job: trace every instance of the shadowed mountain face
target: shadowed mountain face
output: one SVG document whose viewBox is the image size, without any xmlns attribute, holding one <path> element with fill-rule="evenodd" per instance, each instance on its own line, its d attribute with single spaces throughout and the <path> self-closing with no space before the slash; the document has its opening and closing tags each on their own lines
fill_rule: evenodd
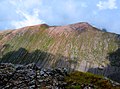
<svg viewBox="0 0 120 89">
<path fill-rule="evenodd" d="M 46 68 L 51 67 L 49 68 L 60 67 L 66 67 L 70 69 L 71 70 L 77 70 L 86 72 L 87 71 L 97 74 L 100 74 L 106 76 L 110 76 L 110 75 L 118 73 L 120 70 L 120 55 L 119 57 L 120 51 L 119 52 L 120 42 L 120 35 L 115 34 L 106 32 L 104 32 L 94 27 L 93 27 L 87 23 L 75 23 L 77 24 L 73 24 L 64 26 L 49 26 L 45 24 L 44 24 L 33 26 L 22 28 L 15 30 L 11 30 L 0 32 L 0 62 L 10 62 L 16 64 L 26 64 L 34 62 L 42 68 Z"/>
</svg>

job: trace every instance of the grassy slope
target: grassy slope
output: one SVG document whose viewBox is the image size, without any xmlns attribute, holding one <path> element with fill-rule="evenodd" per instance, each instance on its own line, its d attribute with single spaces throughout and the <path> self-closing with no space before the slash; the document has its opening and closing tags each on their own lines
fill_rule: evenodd
<svg viewBox="0 0 120 89">
<path fill-rule="evenodd" d="M 90 73 L 86 73 L 75 71 L 77 72 L 72 72 L 69 77 L 68 75 L 65 79 L 65 81 L 68 83 L 68 87 L 65 88 L 70 89 L 82 89 L 81 85 L 84 84 L 91 84 L 95 86 L 95 89 L 119 89 L 120 87 L 120 86 L 112 86 L 111 82 L 109 80 L 105 80 L 102 76 L 94 75 Z M 75 84 L 76 82 L 76 85 L 73 85 L 72 87 L 73 82 Z"/>
<path fill-rule="evenodd" d="M 40 62 L 41 58 L 43 60 L 48 60 L 46 59 L 52 58 L 52 60 L 50 60 L 54 63 L 50 65 L 55 65 L 56 60 L 60 59 L 61 57 L 62 56 L 70 60 L 69 62 L 81 62 L 81 60 L 87 60 L 91 65 L 94 63 L 101 65 L 103 62 L 107 64 L 110 62 L 105 58 L 109 55 L 107 54 L 115 51 L 118 49 L 118 45 L 116 41 L 116 37 L 117 35 L 99 31 L 97 30 L 95 31 L 91 29 L 95 29 L 96 28 L 88 29 L 89 31 L 82 32 L 78 34 L 74 33 L 67 36 L 64 33 L 60 33 L 63 35 L 56 37 L 47 34 L 48 27 L 44 26 L 37 28 L 37 29 L 33 27 L 29 27 L 25 32 L 17 33 L 10 39 L 4 40 L 6 39 L 2 39 L 2 37 L 4 38 L 8 33 L 0 35 L 2 45 L 4 44 L 1 49 L 1 58 L 2 62 L 25 63 L 24 62 L 30 63 L 28 62 Z M 43 59 L 43 55 L 40 55 L 45 52 L 44 59 Z M 40 51 L 38 52 L 40 53 L 36 53 L 36 50 Z M 23 50 L 19 50 L 22 48 L 23 48 Z M 21 55 L 23 53 L 26 55 Z M 22 57 L 22 61 L 21 59 Z M 16 55 L 18 56 L 15 56 Z"/>
</svg>

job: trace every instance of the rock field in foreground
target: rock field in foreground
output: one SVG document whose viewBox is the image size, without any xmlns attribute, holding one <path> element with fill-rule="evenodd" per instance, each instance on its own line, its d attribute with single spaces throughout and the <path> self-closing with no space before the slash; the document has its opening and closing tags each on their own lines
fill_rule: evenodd
<svg viewBox="0 0 120 89">
<path fill-rule="evenodd" d="M 9 63 L 1 63 L 0 66 L 0 89 L 66 89 L 66 87 L 70 86 L 81 86 L 82 88 L 83 89 L 95 89 L 96 86 L 93 84 L 82 84 L 80 85 L 80 83 L 74 82 L 69 83 L 65 81 L 65 79 L 67 76 L 69 80 L 70 76 L 72 81 L 72 76 L 69 74 L 68 69 L 64 68 L 47 69 L 42 69 L 34 63 L 33 63 L 26 65 L 16 65 Z M 116 82 L 116 85 L 113 81 L 113 85 L 116 86 L 117 84 Z M 116 88 L 114 89 L 118 89 L 120 88 Z M 72 88 L 75 89 L 77 88 Z M 76 75 L 75 77 L 77 77 Z M 68 87 L 67 89 L 69 89 Z"/>
</svg>

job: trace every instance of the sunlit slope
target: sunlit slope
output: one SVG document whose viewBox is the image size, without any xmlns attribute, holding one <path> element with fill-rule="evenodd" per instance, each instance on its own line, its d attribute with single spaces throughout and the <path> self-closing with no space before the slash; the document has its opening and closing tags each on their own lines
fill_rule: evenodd
<svg viewBox="0 0 120 89">
<path fill-rule="evenodd" d="M 0 61 L 3 62 L 11 62 L 15 64 L 27 64 L 33 62 L 34 62 L 43 68 L 52 67 L 65 67 L 71 69 L 69 70 L 74 70 L 74 69 L 82 71 L 88 71 L 99 74 L 106 75 L 109 71 L 109 74 L 120 71 L 120 58 L 119 53 L 115 53 L 119 48 L 120 40 L 120 36 L 116 34 L 105 32 L 102 31 L 94 27 L 93 27 L 87 23 L 75 23 L 77 24 L 73 24 L 65 26 L 49 26 L 45 24 L 27 27 L 15 30 L 6 31 L 0 32 Z"/>
</svg>

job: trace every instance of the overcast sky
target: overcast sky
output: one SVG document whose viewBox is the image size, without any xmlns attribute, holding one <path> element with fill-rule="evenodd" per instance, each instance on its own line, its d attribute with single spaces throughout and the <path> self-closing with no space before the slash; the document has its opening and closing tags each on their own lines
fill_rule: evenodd
<svg viewBox="0 0 120 89">
<path fill-rule="evenodd" d="M 120 0 L 0 0 L 0 30 L 17 28 L 44 23 L 45 23 L 49 25 L 63 25 L 75 23 L 80 22 L 87 22 L 99 28 L 106 28 L 107 30 L 107 31 L 116 33 L 120 34 Z"/>
</svg>

